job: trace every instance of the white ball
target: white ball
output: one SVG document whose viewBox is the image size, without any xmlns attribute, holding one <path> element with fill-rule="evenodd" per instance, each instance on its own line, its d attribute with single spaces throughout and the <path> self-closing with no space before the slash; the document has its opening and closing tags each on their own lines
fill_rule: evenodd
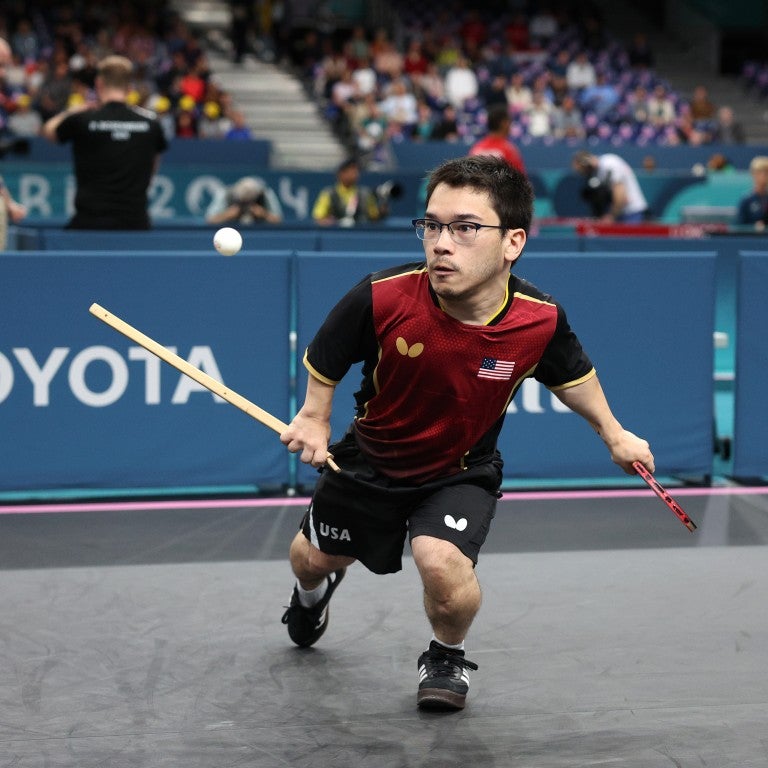
<svg viewBox="0 0 768 768">
<path fill-rule="evenodd" d="M 215 248 L 221 255 L 229 256 L 237 254 L 242 246 L 242 238 L 239 232 L 233 228 L 229 227 L 225 227 L 218 230 L 214 235 L 213 242 Z"/>
</svg>

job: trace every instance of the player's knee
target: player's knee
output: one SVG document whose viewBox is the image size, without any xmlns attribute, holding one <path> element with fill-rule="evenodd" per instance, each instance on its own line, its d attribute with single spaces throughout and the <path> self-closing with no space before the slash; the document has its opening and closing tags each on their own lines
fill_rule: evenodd
<svg viewBox="0 0 768 768">
<path fill-rule="evenodd" d="M 341 568 L 346 567 L 355 562 L 355 558 L 328 554 L 323 552 L 311 543 L 300 531 L 294 539 L 290 548 L 290 561 L 293 569 L 298 578 L 309 580 L 325 576 Z"/>
<path fill-rule="evenodd" d="M 412 543 L 412 551 L 425 588 L 432 598 L 438 601 L 448 600 L 467 580 L 474 579 L 472 563 L 455 545 L 450 542 L 429 537 L 415 537 Z"/>
</svg>

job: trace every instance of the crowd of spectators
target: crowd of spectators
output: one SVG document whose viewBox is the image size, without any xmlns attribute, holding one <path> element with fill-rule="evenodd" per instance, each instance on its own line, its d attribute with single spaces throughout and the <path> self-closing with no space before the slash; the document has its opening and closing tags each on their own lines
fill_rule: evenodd
<svg viewBox="0 0 768 768">
<path fill-rule="evenodd" d="M 681 97 L 654 71 L 654 54 L 647 38 L 639 32 L 627 46 L 612 38 L 588 3 L 507 3 L 509 10 L 500 13 L 495 3 L 475 3 L 471 9 L 458 2 L 427 2 L 415 6 L 398 0 L 391 5 L 399 21 L 392 30 L 357 25 L 342 35 L 338 29 L 311 27 L 284 52 L 298 70 L 345 144 L 363 155 L 386 162 L 390 142 L 436 140 L 471 144 L 487 133 L 488 109 L 501 103 L 511 115 L 509 138 L 517 143 L 605 141 L 615 144 L 668 145 L 745 142 L 744 132 L 729 107 L 710 104 L 703 86 L 688 98 Z M 168 138 L 250 139 L 253 135 L 241 112 L 215 78 L 201 41 L 168 3 L 141 1 L 111 5 L 85 0 L 76 4 L 7 2 L 0 17 L 0 34 L 11 46 L 12 58 L 0 74 L 0 130 L 21 137 L 37 136 L 45 120 L 68 106 L 92 100 L 95 63 L 109 52 L 125 55 L 135 63 L 136 83 L 128 102 L 156 112 Z M 768 80 L 765 69 L 755 64 L 746 76 L 761 89 Z"/>
<path fill-rule="evenodd" d="M 745 61 L 742 67 L 741 74 L 742 81 L 746 90 L 760 100 L 768 98 L 768 58 L 761 60 L 756 60 L 752 59 Z"/>
<path fill-rule="evenodd" d="M 127 56 L 135 65 L 135 87 L 130 91 L 128 104 L 149 108 L 159 116 L 166 138 L 207 138 L 248 139 L 252 136 L 230 95 L 217 82 L 211 71 L 207 55 L 198 37 L 179 15 L 162 2 L 138 2 L 109 4 L 94 2 L 66 3 L 5 3 L 0 18 L 0 36 L 10 45 L 12 57 L 0 73 L 0 130 L 22 138 L 38 136 L 43 122 L 65 108 L 94 100 L 94 81 L 97 61 L 112 53 Z"/>
<path fill-rule="evenodd" d="M 511 119 L 509 138 L 522 145 L 534 142 L 609 142 L 617 146 L 627 143 L 643 145 L 700 145 L 714 142 L 741 143 L 746 139 L 731 110 L 710 104 L 704 85 L 687 98 L 676 92 L 654 71 L 654 53 L 647 37 L 638 32 L 628 45 L 617 42 L 605 28 L 597 11 L 584 3 L 575 4 L 573 15 L 568 4 L 510 4 L 526 10 L 473 9 L 456 2 L 415 4 L 393 3 L 400 20 L 395 34 L 381 28 L 368 32 L 361 24 L 343 38 L 308 30 L 290 53 L 316 99 L 345 142 L 376 162 L 385 159 L 390 142 L 437 140 L 472 143 L 487 132 L 488 109 L 499 103 L 508 109 Z"/>
</svg>

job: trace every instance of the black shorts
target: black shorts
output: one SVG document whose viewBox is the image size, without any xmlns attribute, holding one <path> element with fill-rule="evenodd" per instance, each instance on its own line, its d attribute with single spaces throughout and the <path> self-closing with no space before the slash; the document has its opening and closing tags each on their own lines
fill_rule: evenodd
<svg viewBox="0 0 768 768">
<path fill-rule="evenodd" d="M 401 569 L 406 532 L 410 540 L 419 535 L 427 535 L 451 542 L 475 564 L 494 517 L 500 487 L 502 462 L 498 455 L 492 460 L 469 468 L 461 473 L 415 487 L 400 485 L 370 467 L 358 449 L 352 434 L 328 448 L 341 469 L 340 473 L 323 468 L 300 528 L 312 544 L 326 554 L 348 556 L 358 560 L 374 573 L 394 573 Z"/>
</svg>

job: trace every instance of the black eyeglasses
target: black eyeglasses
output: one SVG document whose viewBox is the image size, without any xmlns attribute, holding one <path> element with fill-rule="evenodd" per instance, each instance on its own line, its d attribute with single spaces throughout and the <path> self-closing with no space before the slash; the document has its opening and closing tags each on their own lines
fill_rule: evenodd
<svg viewBox="0 0 768 768">
<path fill-rule="evenodd" d="M 479 230 L 483 228 L 492 228 L 504 230 L 509 228 L 497 225 L 488 225 L 465 221 L 455 221 L 448 223 L 443 223 L 436 220 L 423 218 L 411 220 L 417 236 L 420 240 L 435 240 L 439 238 L 443 228 L 447 228 L 450 237 L 456 244 L 467 245 L 473 243 Z"/>
</svg>

